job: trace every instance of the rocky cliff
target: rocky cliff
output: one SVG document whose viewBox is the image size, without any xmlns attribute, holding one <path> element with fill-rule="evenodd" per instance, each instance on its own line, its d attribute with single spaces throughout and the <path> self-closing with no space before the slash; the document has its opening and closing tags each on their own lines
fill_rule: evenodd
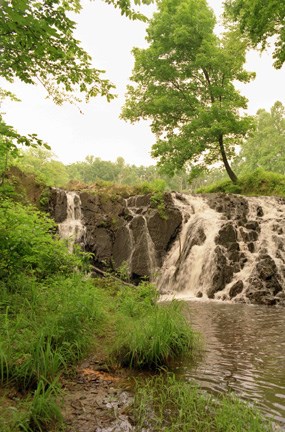
<svg viewBox="0 0 285 432">
<path fill-rule="evenodd" d="M 161 293 L 179 292 L 189 296 L 271 305 L 285 305 L 285 199 L 274 197 L 247 198 L 242 196 L 220 194 L 200 195 L 165 194 L 163 214 L 153 207 L 150 195 L 140 195 L 127 198 L 111 198 L 103 195 L 99 196 L 88 192 L 77 193 L 77 203 L 80 207 L 84 229 L 84 248 L 94 254 L 94 261 L 97 266 L 107 265 L 117 269 L 123 265 L 127 265 L 132 279 L 147 277 L 155 279 Z M 51 201 L 51 212 L 57 222 L 62 223 L 66 220 L 68 208 L 66 192 L 53 189 Z"/>
</svg>

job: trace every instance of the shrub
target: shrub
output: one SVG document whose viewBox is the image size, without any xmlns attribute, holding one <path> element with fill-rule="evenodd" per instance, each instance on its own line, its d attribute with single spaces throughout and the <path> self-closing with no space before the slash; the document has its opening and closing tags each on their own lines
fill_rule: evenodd
<svg viewBox="0 0 285 432">
<path fill-rule="evenodd" d="M 68 274 L 78 268 L 83 268 L 85 264 L 79 251 L 74 254 L 69 254 L 64 242 L 51 234 L 55 232 L 55 223 L 43 213 L 37 211 L 31 207 L 25 207 L 21 204 L 6 200 L 0 203 L 0 280 L 5 281 L 7 286 L 11 289 L 15 289 L 19 282 L 19 278 L 23 273 L 36 276 L 38 278 L 44 278 L 57 273 Z"/>
</svg>

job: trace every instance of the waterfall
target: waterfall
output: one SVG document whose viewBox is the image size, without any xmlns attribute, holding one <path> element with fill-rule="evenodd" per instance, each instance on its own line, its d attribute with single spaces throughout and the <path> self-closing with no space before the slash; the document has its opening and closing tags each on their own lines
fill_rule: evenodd
<svg viewBox="0 0 285 432">
<path fill-rule="evenodd" d="M 210 282 L 214 267 L 214 261 L 213 257 L 215 248 L 215 244 L 214 240 L 218 232 L 221 225 L 221 215 L 209 207 L 203 198 L 198 196 L 189 196 L 183 195 L 183 200 L 177 199 L 174 194 L 173 200 L 175 205 L 180 209 L 183 216 L 183 222 L 181 232 L 167 256 L 161 269 L 157 282 L 160 292 L 184 292 L 190 297 L 199 296 L 199 293 L 205 292 Z"/>
<path fill-rule="evenodd" d="M 86 229 L 83 224 L 81 209 L 81 202 L 80 197 L 77 192 L 68 191 L 66 192 L 67 206 L 67 211 L 66 218 L 63 222 L 58 224 L 58 229 L 60 237 L 67 240 L 69 249 L 71 252 L 75 243 L 79 244 L 84 245 L 85 239 Z"/>
<path fill-rule="evenodd" d="M 276 304 L 285 300 L 285 200 L 277 197 L 251 197 L 247 198 L 231 195 L 209 195 L 201 196 L 173 194 L 174 205 L 179 208 L 183 216 L 182 228 L 178 237 L 172 246 L 165 259 L 157 280 L 158 288 L 162 294 L 173 293 L 179 297 L 199 297 L 255 303 Z"/>
</svg>

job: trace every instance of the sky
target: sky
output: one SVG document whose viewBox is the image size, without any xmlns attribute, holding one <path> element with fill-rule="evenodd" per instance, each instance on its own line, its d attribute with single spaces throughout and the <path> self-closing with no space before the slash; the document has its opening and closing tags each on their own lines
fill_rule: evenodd
<svg viewBox="0 0 285 432">
<path fill-rule="evenodd" d="M 156 161 L 150 157 L 151 147 L 155 142 L 155 136 L 151 133 L 149 121 L 142 121 L 132 124 L 119 119 L 127 84 L 132 71 L 134 61 L 131 53 L 132 47 L 146 47 L 145 36 L 146 23 L 131 21 L 120 15 L 120 11 L 98 0 L 93 1 L 83 0 L 81 14 L 75 17 L 77 22 L 76 38 L 80 40 L 85 49 L 92 57 L 96 68 L 106 70 L 105 76 L 116 85 L 117 98 L 109 103 L 100 96 L 87 104 L 80 104 L 81 111 L 73 105 L 56 106 L 51 100 L 47 99 L 45 90 L 40 86 L 27 85 L 18 81 L 7 87 L 20 98 L 21 102 L 5 102 L 1 108 L 5 113 L 6 123 L 13 125 L 21 134 L 37 133 L 39 137 L 49 144 L 59 160 L 67 164 L 83 160 L 88 154 L 102 159 L 114 161 L 121 155 L 128 164 L 143 165 L 153 165 Z M 239 86 L 240 91 L 249 99 L 248 112 L 254 115 L 259 108 L 269 109 L 279 99 L 285 106 L 285 66 L 280 70 L 275 70 L 272 65 L 272 58 L 270 53 L 261 54 L 252 50 L 247 57 L 247 70 L 257 72 L 257 78 L 249 84 Z M 213 8 L 217 16 L 221 14 L 223 0 L 208 0 L 209 5 Z M 154 6 L 142 8 L 149 16 L 153 12 Z"/>
</svg>

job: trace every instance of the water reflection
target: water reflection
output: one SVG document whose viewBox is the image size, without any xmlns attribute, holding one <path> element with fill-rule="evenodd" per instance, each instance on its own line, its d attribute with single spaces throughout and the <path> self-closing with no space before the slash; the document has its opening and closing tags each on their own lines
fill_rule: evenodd
<svg viewBox="0 0 285 432">
<path fill-rule="evenodd" d="M 213 302 L 189 302 L 188 316 L 193 326 L 203 334 L 205 342 L 205 355 L 202 361 L 194 367 L 188 364 L 184 365 L 184 372 L 187 378 L 195 378 L 203 388 L 216 392 L 233 391 L 243 398 L 249 400 L 254 400 L 261 408 L 265 414 L 285 425 L 285 310 L 281 309 L 234 304 L 224 304 Z"/>
</svg>

